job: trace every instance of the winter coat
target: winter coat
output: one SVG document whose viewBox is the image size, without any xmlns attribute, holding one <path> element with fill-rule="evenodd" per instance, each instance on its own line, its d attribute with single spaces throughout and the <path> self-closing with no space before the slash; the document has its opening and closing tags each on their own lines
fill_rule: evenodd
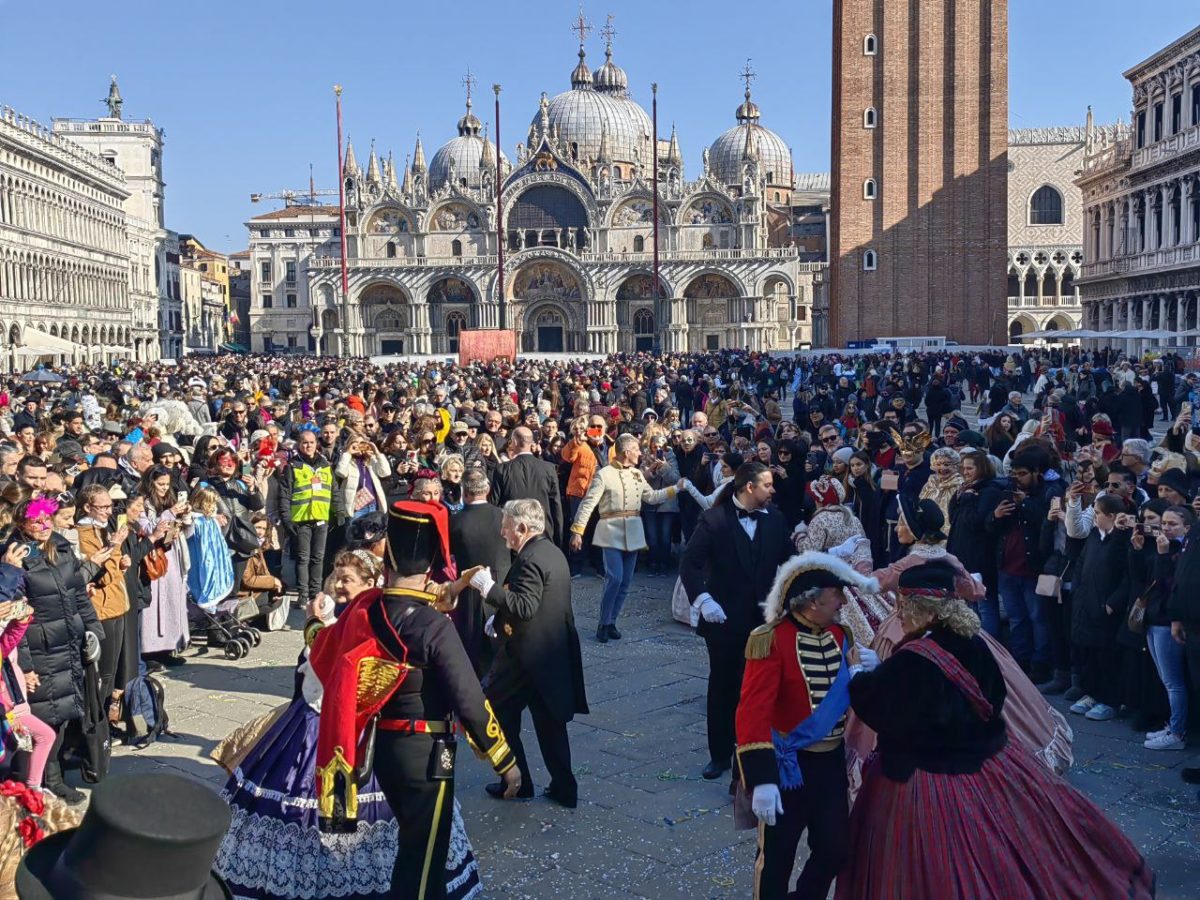
<svg viewBox="0 0 1200 900">
<path fill-rule="evenodd" d="M 997 535 L 986 530 L 986 519 L 999 503 L 1002 490 L 1001 483 L 997 478 L 963 487 L 949 502 L 949 535 L 947 545 L 948 551 L 960 560 L 968 572 L 980 574 L 990 594 L 995 597 L 998 585 L 997 568 Z"/>
<path fill-rule="evenodd" d="M 85 631 L 92 631 L 99 640 L 103 637 L 103 631 L 90 600 L 76 560 L 67 541 L 55 533 L 51 538 L 57 557 L 52 564 L 42 552 L 25 558 L 26 596 L 34 615 L 20 650 L 20 666 L 26 672 L 36 672 L 41 684 L 27 696 L 34 715 L 54 727 L 82 717 L 84 710 L 84 657 Z"/>
<path fill-rule="evenodd" d="M 1107 648 L 1115 646 L 1118 630 L 1124 623 L 1128 609 L 1130 588 L 1128 559 L 1129 533 L 1115 529 L 1102 539 L 1100 529 L 1093 529 L 1085 544 L 1077 564 L 1074 586 L 1071 631 L 1071 643 L 1084 648 Z"/>
</svg>

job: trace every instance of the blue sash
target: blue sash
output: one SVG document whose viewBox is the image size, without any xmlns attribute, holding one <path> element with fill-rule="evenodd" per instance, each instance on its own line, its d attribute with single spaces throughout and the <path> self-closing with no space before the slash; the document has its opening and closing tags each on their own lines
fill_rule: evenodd
<svg viewBox="0 0 1200 900">
<path fill-rule="evenodd" d="M 772 736 L 779 773 L 780 788 L 784 790 L 799 788 L 804 784 L 796 753 L 827 737 L 848 710 L 850 705 L 848 686 L 850 681 L 849 665 L 843 649 L 840 669 L 828 692 L 810 716 L 799 723 L 795 729 L 786 735 L 781 735 L 772 729 Z"/>
</svg>

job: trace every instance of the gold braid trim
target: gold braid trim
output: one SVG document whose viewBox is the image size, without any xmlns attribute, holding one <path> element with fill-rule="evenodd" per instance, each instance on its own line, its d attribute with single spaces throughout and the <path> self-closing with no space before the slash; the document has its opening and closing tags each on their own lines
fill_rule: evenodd
<svg viewBox="0 0 1200 900">
<path fill-rule="evenodd" d="M 319 618 L 313 617 L 306 622 L 303 628 L 303 638 L 305 646 L 311 649 L 319 632 L 326 627 L 326 623 Z"/>
<path fill-rule="evenodd" d="M 776 620 L 754 628 L 748 638 L 745 648 L 745 659 L 750 660 L 764 659 L 769 656 L 773 645 L 774 631 L 780 620 Z"/>
<path fill-rule="evenodd" d="M 477 758 L 487 760 L 495 769 L 511 752 L 510 748 L 489 700 L 484 699 L 484 707 L 488 714 L 488 719 L 485 729 L 485 735 L 491 742 L 491 746 L 485 749 L 478 745 L 468 732 L 467 736 L 468 742 Z"/>
<path fill-rule="evenodd" d="M 343 748 L 339 746 L 334 748 L 334 756 L 327 765 L 318 769 L 318 806 L 320 816 L 327 819 L 334 818 L 335 797 L 338 773 L 343 775 L 345 790 L 345 815 L 347 819 L 353 820 L 357 818 L 357 787 L 354 771 L 345 758 Z"/>
</svg>

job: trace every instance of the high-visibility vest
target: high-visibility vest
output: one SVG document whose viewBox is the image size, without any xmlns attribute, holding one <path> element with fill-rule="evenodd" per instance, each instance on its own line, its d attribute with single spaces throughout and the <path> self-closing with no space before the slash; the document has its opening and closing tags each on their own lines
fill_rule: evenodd
<svg viewBox="0 0 1200 900">
<path fill-rule="evenodd" d="M 293 466 L 293 487 L 290 502 L 292 522 L 329 521 L 332 493 L 332 469 L 328 464 L 316 467 L 297 459 Z"/>
</svg>

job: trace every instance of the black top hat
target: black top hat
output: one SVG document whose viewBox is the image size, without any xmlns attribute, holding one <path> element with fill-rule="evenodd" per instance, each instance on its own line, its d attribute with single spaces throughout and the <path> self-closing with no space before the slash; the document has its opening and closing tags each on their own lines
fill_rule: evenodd
<svg viewBox="0 0 1200 900">
<path fill-rule="evenodd" d="M 388 520 L 386 562 L 393 573 L 403 576 L 417 575 L 448 566 L 450 562 L 448 513 L 445 506 L 408 500 L 394 502 L 388 509 Z"/>
<path fill-rule="evenodd" d="M 908 495 L 900 494 L 901 513 L 907 526 L 917 540 L 946 540 L 944 531 L 945 517 L 937 503 L 931 499 L 917 500 Z"/>
<path fill-rule="evenodd" d="M 97 786 L 80 827 L 53 834 L 32 847 L 22 860 L 15 879 L 20 900 L 132 900 L 146 897 L 161 900 L 232 900 L 232 894 L 221 878 L 210 870 L 231 818 L 228 807 L 210 788 L 177 775 L 155 774 L 136 776 L 112 776 Z"/>
</svg>

